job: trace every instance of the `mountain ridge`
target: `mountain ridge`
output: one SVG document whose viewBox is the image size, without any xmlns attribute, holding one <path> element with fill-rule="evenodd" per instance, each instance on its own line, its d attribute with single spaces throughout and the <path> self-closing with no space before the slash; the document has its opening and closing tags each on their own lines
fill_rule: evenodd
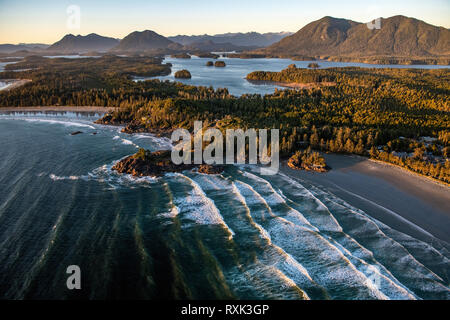
<svg viewBox="0 0 450 320">
<path fill-rule="evenodd" d="M 118 44 L 120 40 L 113 38 L 101 36 L 95 33 L 91 33 L 85 36 L 79 35 L 67 34 L 60 40 L 49 46 L 46 50 L 50 52 L 54 52 L 71 53 L 73 52 L 84 53 L 92 51 L 106 52 Z"/>
<path fill-rule="evenodd" d="M 182 49 L 182 45 L 179 44 L 151 30 L 145 30 L 143 31 L 136 31 L 131 33 L 121 40 L 118 45 L 114 47 L 111 51 L 128 52 L 148 51 L 165 49 L 178 50 Z"/>
<path fill-rule="evenodd" d="M 369 56 L 406 56 L 410 57 L 425 56 L 445 56 L 450 55 L 450 29 L 435 26 L 414 18 L 398 15 L 388 18 L 380 18 L 380 29 L 369 29 L 367 24 L 340 18 L 334 18 L 328 16 L 308 24 L 295 33 L 266 48 L 259 51 L 268 54 L 299 55 L 332 56 L 348 56 L 352 57 Z"/>
</svg>

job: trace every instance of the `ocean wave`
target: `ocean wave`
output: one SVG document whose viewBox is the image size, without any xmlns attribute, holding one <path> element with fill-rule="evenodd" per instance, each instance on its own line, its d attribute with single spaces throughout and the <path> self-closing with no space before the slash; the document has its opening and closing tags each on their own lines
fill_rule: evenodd
<svg viewBox="0 0 450 320">
<path fill-rule="evenodd" d="M 75 181 L 80 179 L 82 177 L 80 176 L 58 176 L 54 174 L 50 174 L 49 176 L 51 180 L 55 181 L 70 180 Z"/>
<path fill-rule="evenodd" d="M 189 193 L 180 197 L 174 197 L 173 201 L 177 209 L 179 216 L 193 222 L 194 224 L 207 225 L 223 225 L 230 235 L 228 239 L 232 239 L 235 234 L 233 230 L 226 224 L 220 212 L 214 203 L 214 201 L 207 197 L 205 193 L 199 185 L 193 180 L 187 176 L 179 173 L 171 173 L 164 175 L 168 178 L 172 177 L 179 181 L 181 179 L 188 182 L 191 187 L 191 189 Z"/>
<path fill-rule="evenodd" d="M 121 144 L 128 145 L 132 145 L 136 147 L 137 148 L 141 148 L 138 145 L 131 141 L 127 139 L 122 138 L 119 136 L 115 136 L 114 135 L 113 140 L 119 140 L 123 143 Z"/>
<path fill-rule="evenodd" d="M 69 120 L 65 121 L 61 120 L 41 119 L 31 118 L 33 119 L 21 118 L 11 118 L 11 120 L 23 120 L 23 121 L 35 123 L 35 122 L 40 123 L 58 124 L 61 125 L 68 127 L 78 127 L 87 128 L 95 130 L 95 127 L 91 125 L 83 123 L 70 121 Z"/>
<path fill-rule="evenodd" d="M 137 139 L 150 139 L 152 143 L 156 144 L 156 149 L 159 150 L 171 150 L 174 148 L 170 139 L 165 137 L 157 137 L 151 134 L 134 134 L 133 137 Z"/>
<path fill-rule="evenodd" d="M 106 184 L 108 186 L 108 190 L 115 190 L 125 188 L 133 189 L 137 187 L 151 187 L 152 184 L 156 183 L 161 179 L 158 177 L 135 177 L 129 174 L 119 174 L 111 168 L 119 161 L 113 161 L 112 163 L 103 165 L 97 168 L 96 168 L 84 175 L 76 176 L 75 175 L 69 176 L 60 176 L 53 174 L 53 173 L 49 175 L 49 178 L 54 181 L 65 181 L 63 180 L 75 181 L 79 180 L 86 181 L 93 181 Z"/>
</svg>

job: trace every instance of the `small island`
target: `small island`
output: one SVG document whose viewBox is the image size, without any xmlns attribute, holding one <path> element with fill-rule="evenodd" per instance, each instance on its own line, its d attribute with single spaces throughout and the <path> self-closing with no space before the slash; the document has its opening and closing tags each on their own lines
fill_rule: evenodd
<svg viewBox="0 0 450 320">
<path fill-rule="evenodd" d="M 214 66 L 214 63 L 212 61 L 208 61 L 206 64 L 206 66 L 210 67 Z"/>
<path fill-rule="evenodd" d="M 309 63 L 308 66 L 308 68 L 312 69 L 316 69 L 320 68 L 319 64 L 317 63 Z"/>
<path fill-rule="evenodd" d="M 191 56 L 189 54 L 185 53 L 180 53 L 178 54 L 173 54 L 172 53 L 171 58 L 184 59 L 191 59 Z"/>
<path fill-rule="evenodd" d="M 179 70 L 181 71 L 177 71 L 174 76 L 176 77 L 174 78 L 187 79 L 191 79 L 191 73 L 187 70 Z"/>
<path fill-rule="evenodd" d="M 223 61 L 216 61 L 214 65 L 216 67 L 226 67 L 226 63 Z"/>
<path fill-rule="evenodd" d="M 153 152 L 142 148 L 135 154 L 123 159 L 113 166 L 112 170 L 122 174 L 129 174 L 136 177 L 150 176 L 155 177 L 160 176 L 166 173 L 180 172 L 197 168 L 199 173 L 208 174 L 219 174 L 223 172 L 224 168 L 223 166 L 210 165 L 202 164 L 204 165 L 183 164 L 177 165 L 172 162 L 171 157 L 171 150 L 165 150 Z"/>
<path fill-rule="evenodd" d="M 200 58 L 205 58 L 218 59 L 220 56 L 216 54 L 210 53 L 198 52 L 200 53 L 195 53 L 196 56 Z"/>
<path fill-rule="evenodd" d="M 327 172 L 329 169 L 324 158 L 317 152 L 313 152 L 310 147 L 304 151 L 298 151 L 289 159 L 287 164 L 291 169 L 298 170 L 303 170 L 319 172 Z"/>
</svg>

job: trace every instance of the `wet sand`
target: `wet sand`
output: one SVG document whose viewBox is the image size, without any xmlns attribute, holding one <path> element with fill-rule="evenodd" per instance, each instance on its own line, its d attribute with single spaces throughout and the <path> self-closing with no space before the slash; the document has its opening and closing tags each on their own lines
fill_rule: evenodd
<svg viewBox="0 0 450 320">
<path fill-rule="evenodd" d="M 326 173 L 320 173 L 292 170 L 284 162 L 280 170 L 284 173 L 326 189 L 355 207 L 364 210 L 367 214 L 397 230 L 429 243 L 438 239 L 446 241 L 445 247 L 450 248 L 450 187 L 391 165 L 369 160 L 362 157 L 331 154 L 325 154 L 327 164 L 333 169 Z"/>
</svg>

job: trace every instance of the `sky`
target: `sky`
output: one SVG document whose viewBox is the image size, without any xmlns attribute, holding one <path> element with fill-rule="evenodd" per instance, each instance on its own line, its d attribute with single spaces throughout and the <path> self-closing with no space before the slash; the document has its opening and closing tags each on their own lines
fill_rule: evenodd
<svg viewBox="0 0 450 320">
<path fill-rule="evenodd" d="M 0 43 L 54 43 L 68 33 L 85 35 L 91 33 L 118 38 L 122 38 L 134 31 L 152 30 L 165 36 L 203 34 L 213 34 L 231 32 L 264 32 L 297 31 L 308 23 L 326 16 L 350 19 L 359 22 L 367 22 L 379 17 L 388 17 L 400 14 L 419 19 L 431 24 L 450 28 L 450 0 L 411 0 L 407 1 L 383 0 L 356 0 L 344 1 L 318 0 L 314 1 L 288 0 L 229 0 L 223 1 L 183 0 L 59 0 L 55 1 L 45 0 L 36 1 L 30 0 L 0 0 Z M 70 10 L 74 6 L 79 9 L 80 15 L 76 14 L 77 10 Z"/>
</svg>

